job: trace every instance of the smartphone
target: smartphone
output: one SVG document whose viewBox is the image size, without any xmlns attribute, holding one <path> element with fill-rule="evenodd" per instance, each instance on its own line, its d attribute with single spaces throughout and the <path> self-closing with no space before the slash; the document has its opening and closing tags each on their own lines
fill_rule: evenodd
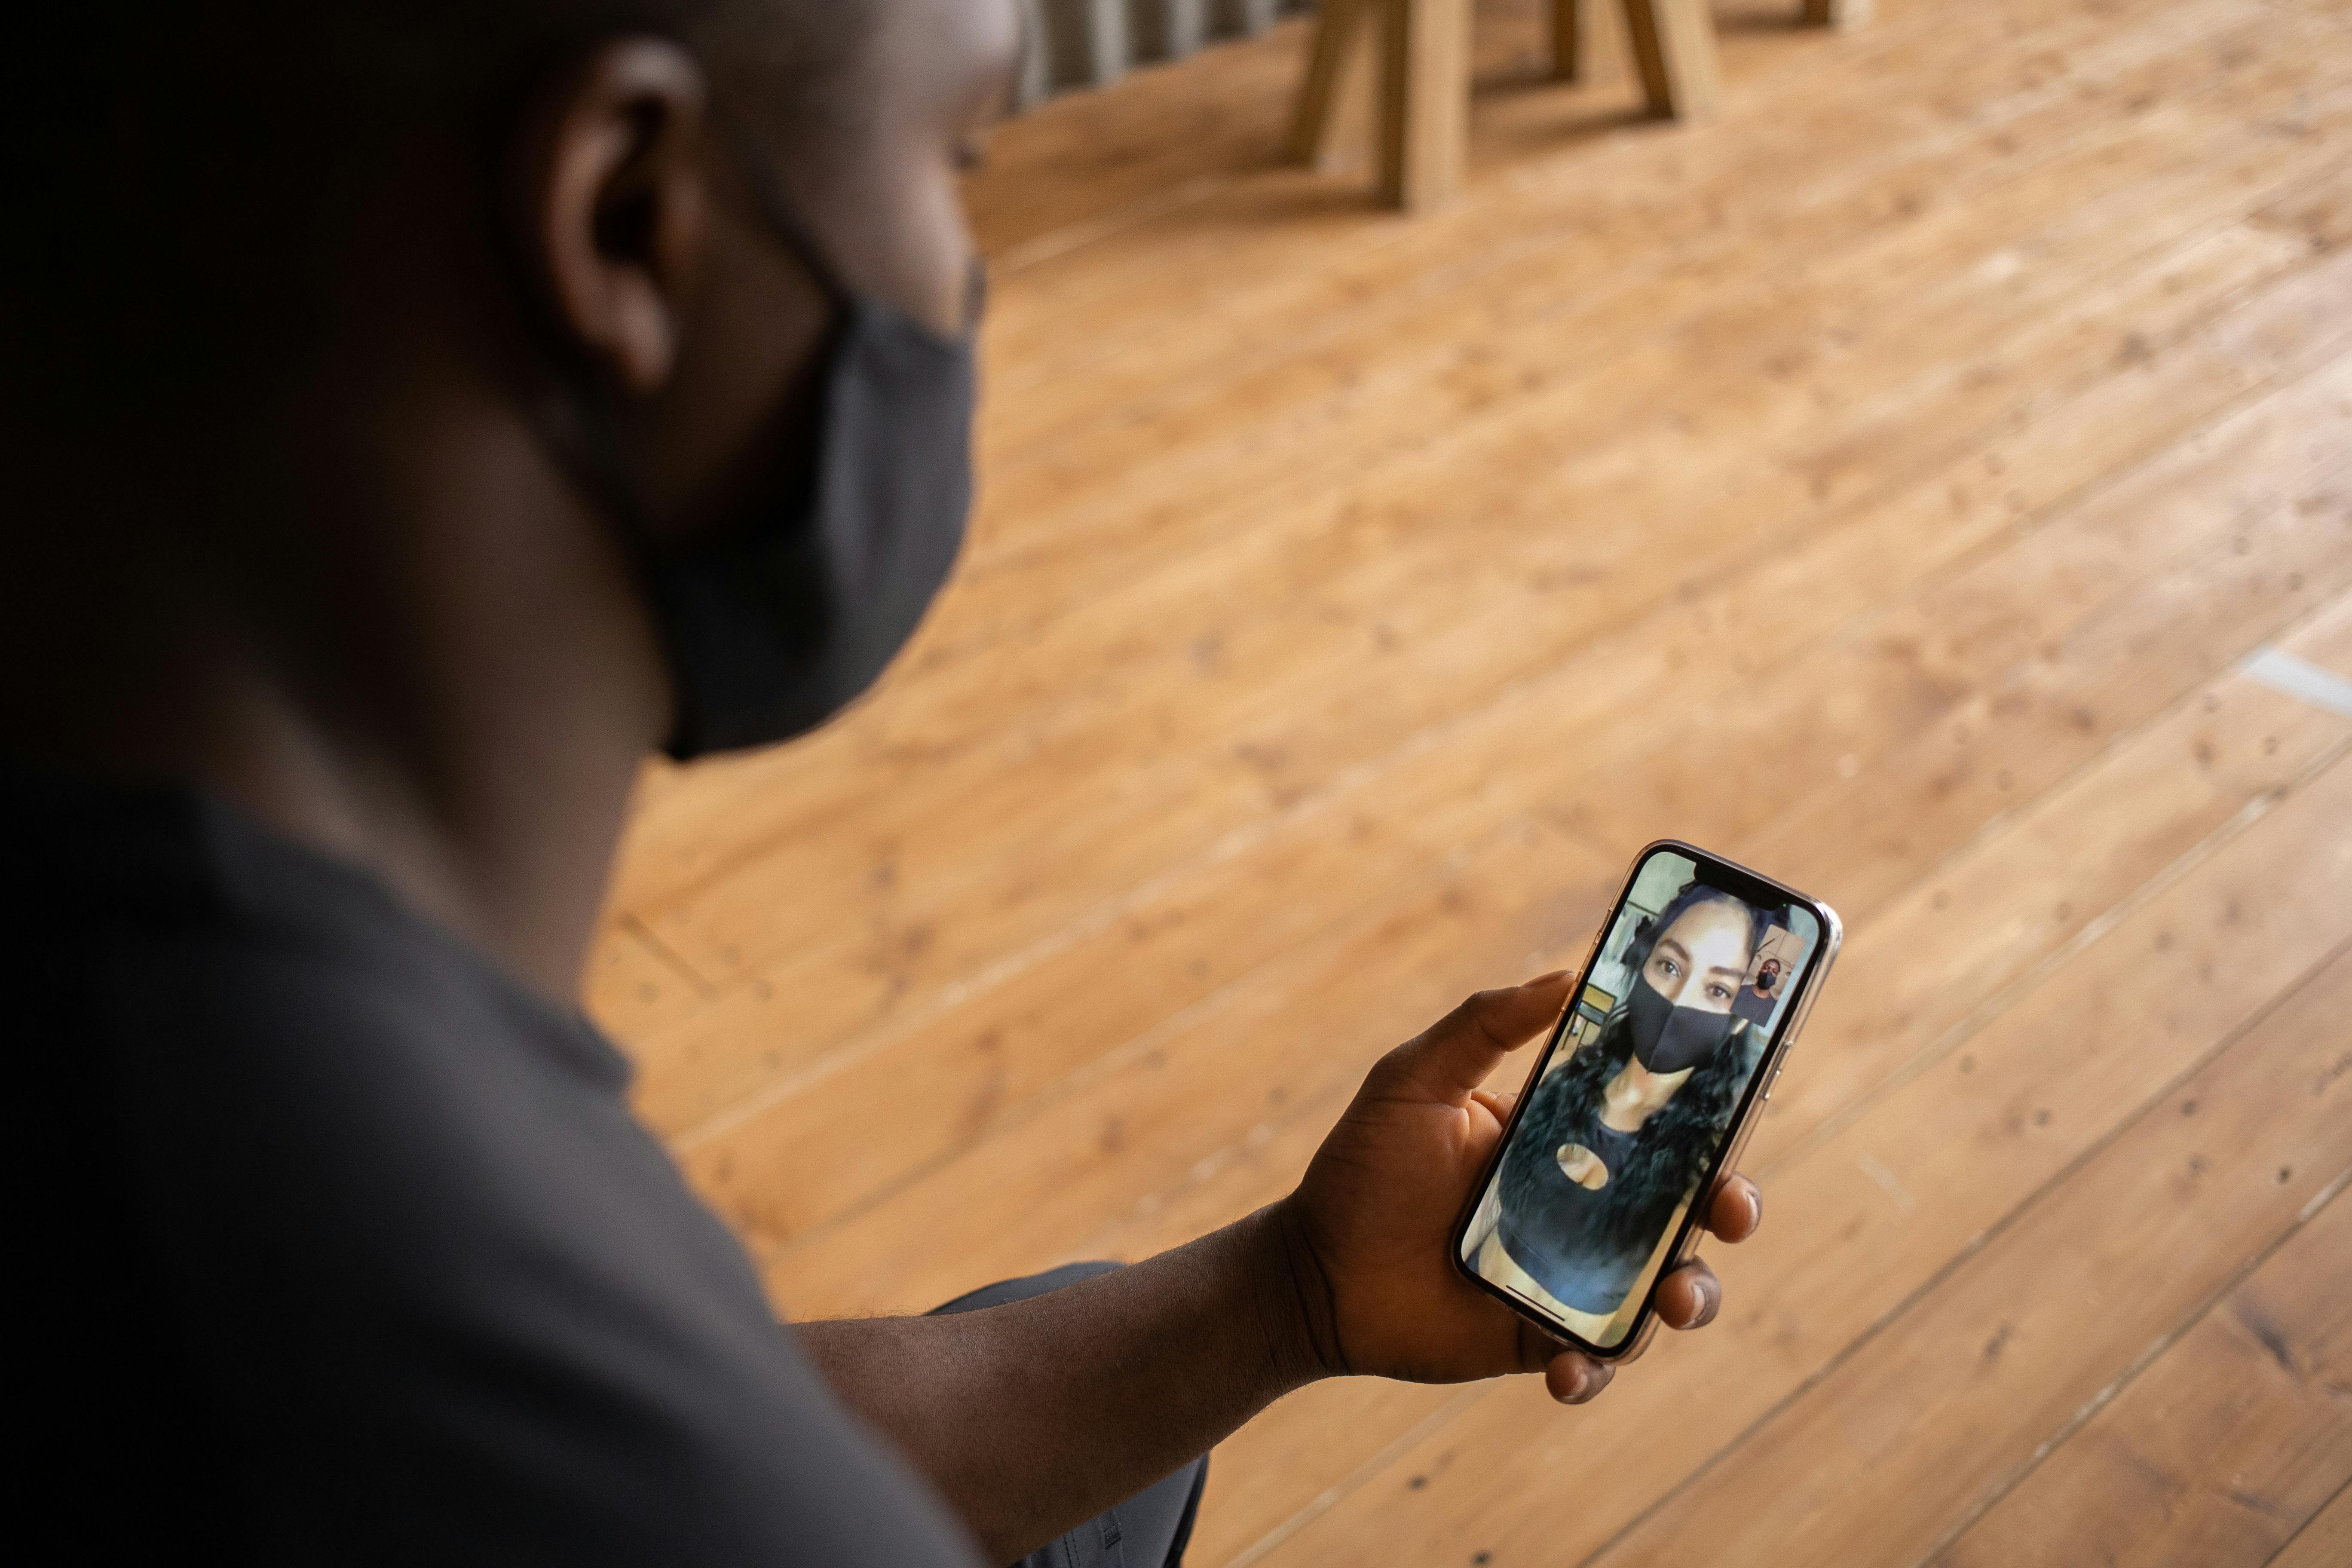
<svg viewBox="0 0 2352 1568">
<path fill-rule="evenodd" d="M 1538 1055 L 1493 1159 L 1451 1237 L 1452 1256 L 1466 1278 L 1564 1342 L 1602 1360 L 1632 1355 L 1654 1329 L 1654 1293 L 1660 1278 L 1695 1252 L 1704 1217 L 1696 1205 L 1737 1159 L 1837 955 L 1843 929 L 1829 905 L 1684 842 L 1664 840 L 1643 848 L 1589 953 L 1566 1011 Z"/>
</svg>

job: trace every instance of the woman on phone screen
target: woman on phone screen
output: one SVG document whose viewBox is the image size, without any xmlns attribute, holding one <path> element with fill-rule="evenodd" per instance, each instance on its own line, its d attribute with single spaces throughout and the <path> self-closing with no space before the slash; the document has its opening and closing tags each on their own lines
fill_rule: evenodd
<svg viewBox="0 0 2352 1568">
<path fill-rule="evenodd" d="M 1569 1057 L 1535 1089 L 1524 1124 L 1502 1166 L 1498 1222 L 1481 1247 L 1480 1270 L 1489 1279 L 1537 1285 L 1597 1342 L 1639 1279 L 1675 1209 L 1690 1196 L 1756 1063 L 1766 1036 L 1732 1011 L 1772 918 L 1723 889 L 1691 883 L 1634 931 L 1624 959 L 1636 976 L 1627 997 L 1591 1043 Z"/>
</svg>

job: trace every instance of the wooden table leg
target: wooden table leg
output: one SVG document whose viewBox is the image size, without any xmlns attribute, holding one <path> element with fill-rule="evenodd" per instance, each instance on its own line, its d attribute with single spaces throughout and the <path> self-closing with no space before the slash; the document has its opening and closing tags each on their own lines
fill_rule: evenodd
<svg viewBox="0 0 2352 1568">
<path fill-rule="evenodd" d="M 1470 0 L 1379 0 L 1382 35 L 1381 68 L 1380 188 L 1382 200 L 1408 211 L 1428 210 L 1451 199 L 1461 187 L 1466 149 L 1470 70 Z"/>
<path fill-rule="evenodd" d="M 1624 0 L 1629 35 L 1650 110 L 1654 115 L 1688 120 L 1710 118 L 1719 108 L 1720 82 L 1713 23 L 1706 0 Z"/>
<path fill-rule="evenodd" d="M 1459 191 L 1465 153 L 1470 79 L 1470 0 L 1324 0 L 1288 135 L 1288 151 L 1295 160 L 1322 166 L 1332 161 L 1352 65 L 1366 42 L 1377 44 L 1377 125 L 1375 136 L 1381 199 L 1413 212 L 1442 205 Z"/>
<path fill-rule="evenodd" d="M 1875 0 L 1804 0 L 1803 20 L 1809 25 L 1844 28 L 1858 26 L 1870 21 Z"/>
<path fill-rule="evenodd" d="M 1581 80 L 1588 58 L 1589 45 L 1586 0 L 1551 0 L 1553 75 L 1558 80 Z"/>
<path fill-rule="evenodd" d="M 1332 158 L 1342 99 L 1351 68 L 1368 41 L 1369 26 L 1377 0 L 1323 0 L 1316 22 L 1307 68 L 1297 100 L 1286 148 L 1294 162 L 1325 167 Z"/>
</svg>

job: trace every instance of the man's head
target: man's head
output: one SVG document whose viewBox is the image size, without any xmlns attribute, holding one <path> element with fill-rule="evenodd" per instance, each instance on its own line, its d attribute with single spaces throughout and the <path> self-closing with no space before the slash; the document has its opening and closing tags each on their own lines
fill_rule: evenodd
<svg viewBox="0 0 2352 1568">
<path fill-rule="evenodd" d="M 665 485 L 682 485 L 725 439 L 727 378 L 758 377 L 747 350 L 824 305 L 805 278 L 762 277 L 773 241 L 749 216 L 730 162 L 746 150 L 770 163 L 853 284 L 950 330 L 962 295 L 966 244 L 954 174 L 969 138 L 1003 93 L 1017 27 L 1012 0 L 477 0 L 467 4 L 331 0 L 233 8 L 134 4 L 49 9 L 19 45 L 6 142 L 22 227 L 7 265 L 5 396 L 18 416 L 119 429 L 127 414 L 174 423 L 236 391 L 282 384 L 289 359 L 329 353 L 354 309 L 397 308 L 380 276 L 356 307 L 347 281 L 394 216 L 403 183 L 506 253 L 562 336 L 646 403 L 649 435 L 686 420 L 700 444 L 652 456 Z M 422 165 L 436 162 L 439 188 L 416 192 Z"/>
<path fill-rule="evenodd" d="M 581 857 L 556 829 L 564 788 L 615 800 L 638 754 L 671 731 L 672 697 L 640 567 L 646 548 L 690 547 L 808 479 L 821 380 L 845 319 L 839 284 L 943 335 L 962 328 L 970 254 L 955 184 L 971 139 L 1007 90 L 1018 32 L 1013 0 L 310 0 L 231 8 L 132 4 L 47 9 L 11 51 L 26 77 L 1 113 L 19 221 L 0 299 L 0 452 L 18 489 L 8 526 L 18 570 L 0 585 L 0 744 L 74 767 L 196 778 L 281 826 L 383 864 L 389 820 L 478 882 L 518 856 Z M 554 432 L 585 427 L 630 503 L 619 510 Z M 780 212 L 814 244 L 779 235 Z"/>
</svg>

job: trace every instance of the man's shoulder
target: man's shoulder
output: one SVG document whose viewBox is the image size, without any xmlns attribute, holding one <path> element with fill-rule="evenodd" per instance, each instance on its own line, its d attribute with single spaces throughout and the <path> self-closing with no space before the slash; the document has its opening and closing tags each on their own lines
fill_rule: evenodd
<svg viewBox="0 0 2352 1568">
<path fill-rule="evenodd" d="M 12 858 L 40 865 L 15 914 L 23 940 L 0 953 L 0 980 L 16 993 L 30 1099 L 49 1121 L 17 1148 L 44 1211 L 30 1265 L 46 1280 L 50 1355 L 69 1385 L 107 1388 L 116 1421 L 151 1433 L 158 1450 L 201 1443 L 280 1535 L 323 1547 L 362 1521 L 408 1556 L 695 1562 L 720 1554 L 778 1561 L 954 1560 L 955 1532 L 824 1389 L 769 1309 L 748 1258 L 628 1110 L 622 1058 L 582 1019 L 539 999 L 358 877 L 175 807 Z M 878 1511 L 900 1521 L 881 1535 L 920 1547 L 877 1558 L 799 1550 Z M 152 1363 L 135 1379 L 114 1378 L 132 1334 Z"/>
</svg>

